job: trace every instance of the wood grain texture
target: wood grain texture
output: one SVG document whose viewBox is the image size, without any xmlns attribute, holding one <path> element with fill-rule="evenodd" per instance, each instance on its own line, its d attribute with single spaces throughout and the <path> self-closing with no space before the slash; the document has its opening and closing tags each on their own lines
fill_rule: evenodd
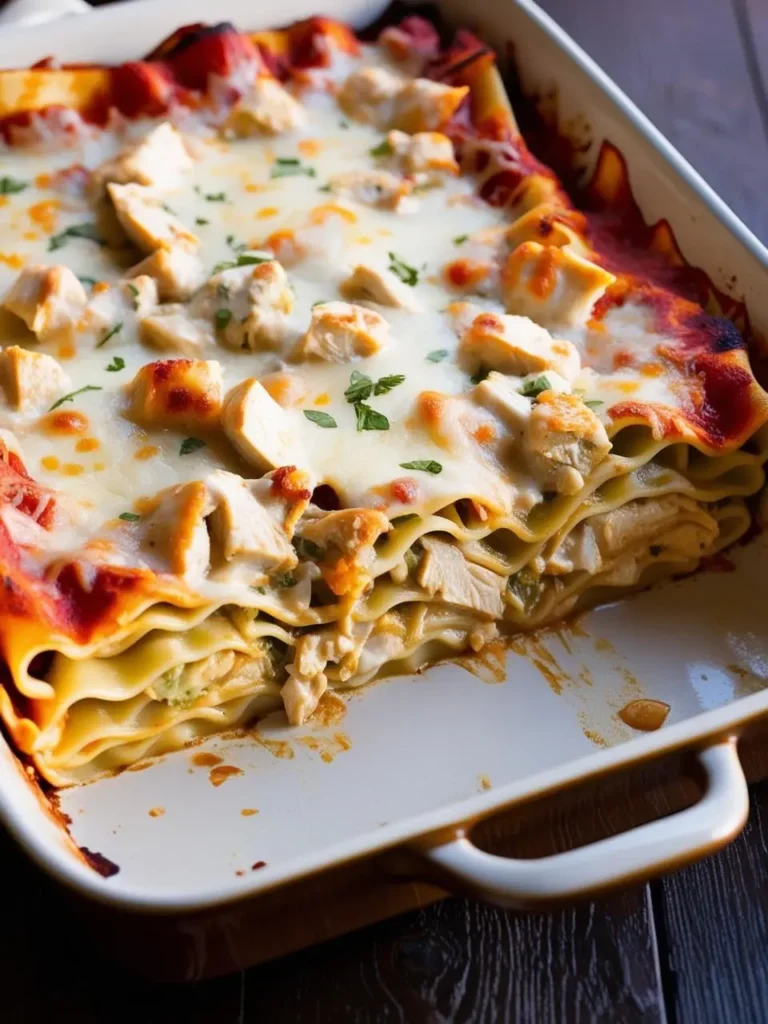
<svg viewBox="0 0 768 1024">
<path fill-rule="evenodd" d="M 757 235 L 768 242 L 768 203 L 764 200 L 768 174 L 768 140 L 745 58 L 742 41 L 731 0 L 649 0 L 606 3 L 602 0 L 539 0 L 543 8 L 552 15 L 628 94 Z M 755 7 L 765 9 L 765 0 L 751 0 Z"/>
<path fill-rule="evenodd" d="M 768 783 L 763 782 L 752 790 L 750 821 L 742 836 L 718 855 L 654 884 L 654 902 L 665 967 L 671 1021 L 701 1024 L 745 1024 L 768 1021 Z"/>
</svg>

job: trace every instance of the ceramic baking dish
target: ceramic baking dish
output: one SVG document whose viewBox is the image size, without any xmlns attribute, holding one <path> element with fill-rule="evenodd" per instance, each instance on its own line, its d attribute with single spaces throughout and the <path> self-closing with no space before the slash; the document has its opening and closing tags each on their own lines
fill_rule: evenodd
<svg viewBox="0 0 768 1024">
<path fill-rule="evenodd" d="M 343 718 L 290 731 L 276 714 L 247 736 L 220 738 L 116 777 L 61 792 L 53 814 L 5 742 L 0 739 L 0 819 L 41 867 L 67 886 L 98 916 L 101 935 L 118 933 L 132 960 L 158 968 L 154 944 L 163 946 L 161 973 L 191 978 L 264 959 L 459 889 L 508 907 L 570 899 L 702 857 L 734 837 L 745 823 L 749 801 L 735 741 L 746 724 L 768 713 L 768 636 L 762 610 L 768 598 L 768 541 L 762 536 L 729 555 L 734 571 L 703 573 L 592 612 L 577 623 L 515 645 L 503 665 L 440 665 L 416 677 L 387 680 L 349 698 Z M 669 219 L 684 254 L 707 272 L 720 289 L 745 299 L 756 335 L 768 334 L 767 252 L 622 93 L 534 3 L 445 0 L 445 19 L 473 27 L 503 55 L 512 54 L 524 93 L 539 99 L 554 131 L 578 135 L 581 166 L 587 172 L 604 138 L 615 144 L 627 159 L 633 191 L 647 220 Z M 472 827 L 502 810 L 511 822 L 532 799 L 652 761 L 672 751 L 693 751 L 707 780 L 692 806 L 580 848 L 533 859 L 499 857 L 473 844 Z M 45 23 L 42 0 L 23 0 L 1 14 L 0 66 L 24 66 L 52 53 L 64 61 L 117 62 L 144 53 L 182 22 L 211 20 L 208 0 L 187 0 L 182 13 L 174 0 L 122 4 Z M 215 17 L 252 30 L 316 13 L 308 0 L 253 5 L 252 0 L 219 0 Z M 641 735 L 623 724 L 616 712 L 641 695 L 667 702 L 672 709 L 663 729 Z M 383 5 L 367 0 L 326 0 L 322 13 L 363 26 L 379 14 Z M 212 786 L 210 762 L 217 758 L 242 772 Z M 35 27 L 7 23 L 22 13 L 36 21 Z M 65 11 L 76 9 L 80 0 L 60 0 Z"/>
</svg>

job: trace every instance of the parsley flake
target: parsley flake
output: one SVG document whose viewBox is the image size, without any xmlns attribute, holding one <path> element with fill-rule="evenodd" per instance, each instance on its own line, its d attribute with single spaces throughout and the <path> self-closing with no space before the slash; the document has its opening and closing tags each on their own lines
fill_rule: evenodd
<svg viewBox="0 0 768 1024">
<path fill-rule="evenodd" d="M 121 331 L 123 327 L 123 322 L 120 321 L 107 331 L 100 341 L 96 343 L 96 348 L 101 348 L 113 337 Z"/>
<path fill-rule="evenodd" d="M 465 242 L 466 242 L 469 236 L 467 234 L 463 234 L 457 236 L 453 238 L 453 244 L 456 246 L 461 246 Z"/>
<path fill-rule="evenodd" d="M 48 251 L 55 251 L 63 247 L 70 238 L 82 239 L 91 241 L 102 246 L 106 244 L 104 240 L 101 236 L 96 225 L 91 223 L 82 223 L 84 224 L 74 225 L 67 228 L 63 231 L 52 236 L 49 240 L 48 247 Z"/>
<path fill-rule="evenodd" d="M 373 392 L 373 382 L 370 377 L 354 369 L 351 374 L 349 387 L 345 390 L 344 395 L 347 401 L 351 404 L 355 404 L 367 400 Z"/>
<path fill-rule="evenodd" d="M 476 385 L 487 379 L 491 371 L 490 368 L 480 367 L 477 372 L 470 377 L 470 382 L 474 385 Z"/>
<path fill-rule="evenodd" d="M 125 368 L 125 362 L 123 358 L 119 356 L 115 356 L 110 364 L 105 368 L 107 372 L 118 372 Z"/>
<path fill-rule="evenodd" d="M 388 430 L 390 426 L 388 418 L 363 402 L 358 402 L 355 406 L 357 432 L 363 431 L 374 430 L 380 431 Z"/>
<path fill-rule="evenodd" d="M 400 464 L 400 467 L 405 469 L 421 471 L 436 475 L 442 472 L 442 465 L 438 462 L 434 460 L 416 460 L 409 462 Z"/>
<path fill-rule="evenodd" d="M 389 393 L 392 389 L 404 382 L 406 378 L 404 375 L 391 375 L 380 378 L 375 384 L 373 394 L 378 396 Z"/>
<path fill-rule="evenodd" d="M 180 445 L 179 454 L 183 456 L 190 454 L 206 446 L 206 442 L 196 437 L 188 437 L 183 440 Z"/>
<path fill-rule="evenodd" d="M 206 219 L 198 216 L 195 220 L 195 224 L 201 226 L 206 226 L 210 224 L 210 221 Z"/>
<path fill-rule="evenodd" d="M 316 169 L 306 165 L 302 165 L 299 159 L 295 158 L 277 158 L 270 172 L 270 178 L 274 179 L 282 177 L 299 176 L 316 177 Z"/>
<path fill-rule="evenodd" d="M 275 578 L 275 586 L 281 588 L 290 588 L 295 586 L 298 582 L 295 576 L 290 573 L 285 573 Z"/>
<path fill-rule="evenodd" d="M 369 150 L 369 154 L 374 157 L 390 156 L 393 152 L 391 144 L 385 139 L 380 143 Z"/>
<path fill-rule="evenodd" d="M 141 517 L 137 514 L 129 512 L 123 512 L 117 517 L 121 520 L 129 522 L 134 522 L 139 521 Z"/>
<path fill-rule="evenodd" d="M 434 363 L 438 363 L 441 362 L 447 358 L 449 354 L 448 350 L 444 349 L 430 351 L 426 357 L 427 361 Z"/>
<path fill-rule="evenodd" d="M 304 416 L 310 421 L 323 428 L 336 428 L 337 424 L 334 418 L 327 413 L 319 410 L 304 410 Z"/>
<path fill-rule="evenodd" d="M 300 560 L 320 561 L 325 555 L 324 549 L 314 542 L 307 538 L 296 536 L 293 539 L 293 546 Z"/>
<path fill-rule="evenodd" d="M 419 273 L 416 268 L 406 263 L 398 257 L 392 252 L 388 252 L 390 263 L 387 269 L 395 274 L 402 282 L 411 287 L 413 287 L 418 283 Z"/>
<path fill-rule="evenodd" d="M 587 400 L 582 403 L 592 410 L 594 410 L 602 406 L 605 403 L 601 400 Z"/>
<path fill-rule="evenodd" d="M 544 391 L 551 389 L 551 383 L 546 375 L 542 374 L 531 380 L 525 381 L 519 390 L 520 394 L 527 397 L 535 398 Z"/>
<path fill-rule="evenodd" d="M 259 264 L 272 261 L 275 258 L 271 255 L 267 256 L 256 255 L 244 253 L 239 255 L 233 260 L 228 260 L 222 261 L 216 264 L 213 269 L 212 274 L 217 274 L 223 271 L 237 267 Z"/>
<path fill-rule="evenodd" d="M 99 386 L 87 385 L 66 395 L 59 399 L 50 407 L 48 411 L 53 411 L 58 408 L 63 404 L 74 400 L 74 398 L 80 394 L 91 391 L 99 391 L 104 389 Z"/>
<path fill-rule="evenodd" d="M 224 191 L 216 193 L 208 193 L 204 195 L 204 199 L 209 202 L 226 202 L 227 198 L 226 193 Z"/>
<path fill-rule="evenodd" d="M 9 195 L 16 194 L 24 190 L 28 187 L 28 183 L 13 178 L 8 176 L 2 176 L 0 179 L 0 195 Z"/>
<path fill-rule="evenodd" d="M 96 279 L 91 277 L 78 275 L 78 279 L 85 288 L 92 288 L 97 283 Z"/>
<path fill-rule="evenodd" d="M 215 313 L 215 323 L 217 329 L 225 329 L 231 321 L 233 315 L 231 310 L 224 308 L 218 308 Z"/>
</svg>

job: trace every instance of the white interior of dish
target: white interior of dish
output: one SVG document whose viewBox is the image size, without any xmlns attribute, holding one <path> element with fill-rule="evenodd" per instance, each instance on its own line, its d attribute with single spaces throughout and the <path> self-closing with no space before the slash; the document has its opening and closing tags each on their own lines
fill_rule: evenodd
<svg viewBox="0 0 768 1024">
<path fill-rule="evenodd" d="M 592 612 L 578 626 L 532 642 L 531 657 L 509 654 L 506 683 L 485 682 L 458 665 L 440 665 L 419 677 L 388 680 L 352 696 L 342 722 L 290 731 L 278 715 L 260 724 L 259 733 L 268 741 L 284 741 L 283 757 L 251 738 L 221 739 L 166 757 L 148 768 L 61 793 L 61 809 L 71 817 L 74 840 L 119 864 L 120 873 L 105 881 L 82 865 L 63 842 L 20 777 L 7 750 L 0 750 L 0 811 L 29 850 L 59 875 L 102 898 L 180 906 L 246 894 L 306 870 L 407 838 L 551 784 L 630 759 L 640 748 L 659 749 L 725 724 L 729 716 L 759 711 L 767 708 L 768 644 L 762 609 L 768 596 L 768 540 L 761 538 L 733 553 L 734 571 L 703 574 Z M 480 0 L 462 20 L 460 0 L 445 5 L 452 20 L 476 23 L 500 47 L 514 37 L 526 89 L 540 93 L 555 83 L 564 98 L 559 112 L 566 121 L 586 111 L 594 139 L 610 138 L 628 158 L 634 190 L 648 219 L 667 214 L 686 253 L 721 285 L 734 273 L 756 324 L 768 327 L 768 303 L 757 301 L 766 264 L 763 251 L 705 189 L 668 164 L 629 108 L 623 109 L 532 19 L 526 7 Z M 54 51 L 64 60 L 123 60 L 146 51 L 180 22 L 179 8 L 169 0 L 147 0 L 140 19 L 134 3 L 101 10 L 42 29 L 2 32 L 0 65 L 23 65 Z M 243 29 L 281 23 L 312 12 L 305 0 L 262 5 L 257 12 L 247 0 L 223 0 L 216 12 Z M 643 696 L 667 702 L 672 710 L 662 731 L 644 736 L 623 725 L 616 714 L 627 702 Z M 324 13 L 364 25 L 383 5 L 337 0 L 324 4 Z M 243 772 L 214 787 L 207 769 L 192 762 L 204 750 Z M 193 0 L 184 7 L 183 21 L 211 20 L 209 5 Z"/>
</svg>

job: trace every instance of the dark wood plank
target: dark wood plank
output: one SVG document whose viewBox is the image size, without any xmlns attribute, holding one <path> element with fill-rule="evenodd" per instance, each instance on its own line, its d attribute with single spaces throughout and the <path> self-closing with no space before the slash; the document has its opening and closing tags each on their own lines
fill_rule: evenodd
<svg viewBox="0 0 768 1024">
<path fill-rule="evenodd" d="M 541 5 L 594 57 L 761 239 L 768 240 L 768 203 L 764 200 L 768 175 L 768 141 L 743 52 L 742 42 L 730 0 L 644 0 L 640 3 L 606 3 L 602 0 L 540 0 Z M 765 10 L 764 0 L 753 0 L 754 7 Z"/>
<path fill-rule="evenodd" d="M 657 910 L 661 950 L 666 965 L 672 1021 L 702 1024 L 744 1024 L 768 1020 L 768 816 L 768 781 L 753 788 L 749 824 L 741 837 L 720 854 L 654 884 L 654 903 Z"/>
</svg>

